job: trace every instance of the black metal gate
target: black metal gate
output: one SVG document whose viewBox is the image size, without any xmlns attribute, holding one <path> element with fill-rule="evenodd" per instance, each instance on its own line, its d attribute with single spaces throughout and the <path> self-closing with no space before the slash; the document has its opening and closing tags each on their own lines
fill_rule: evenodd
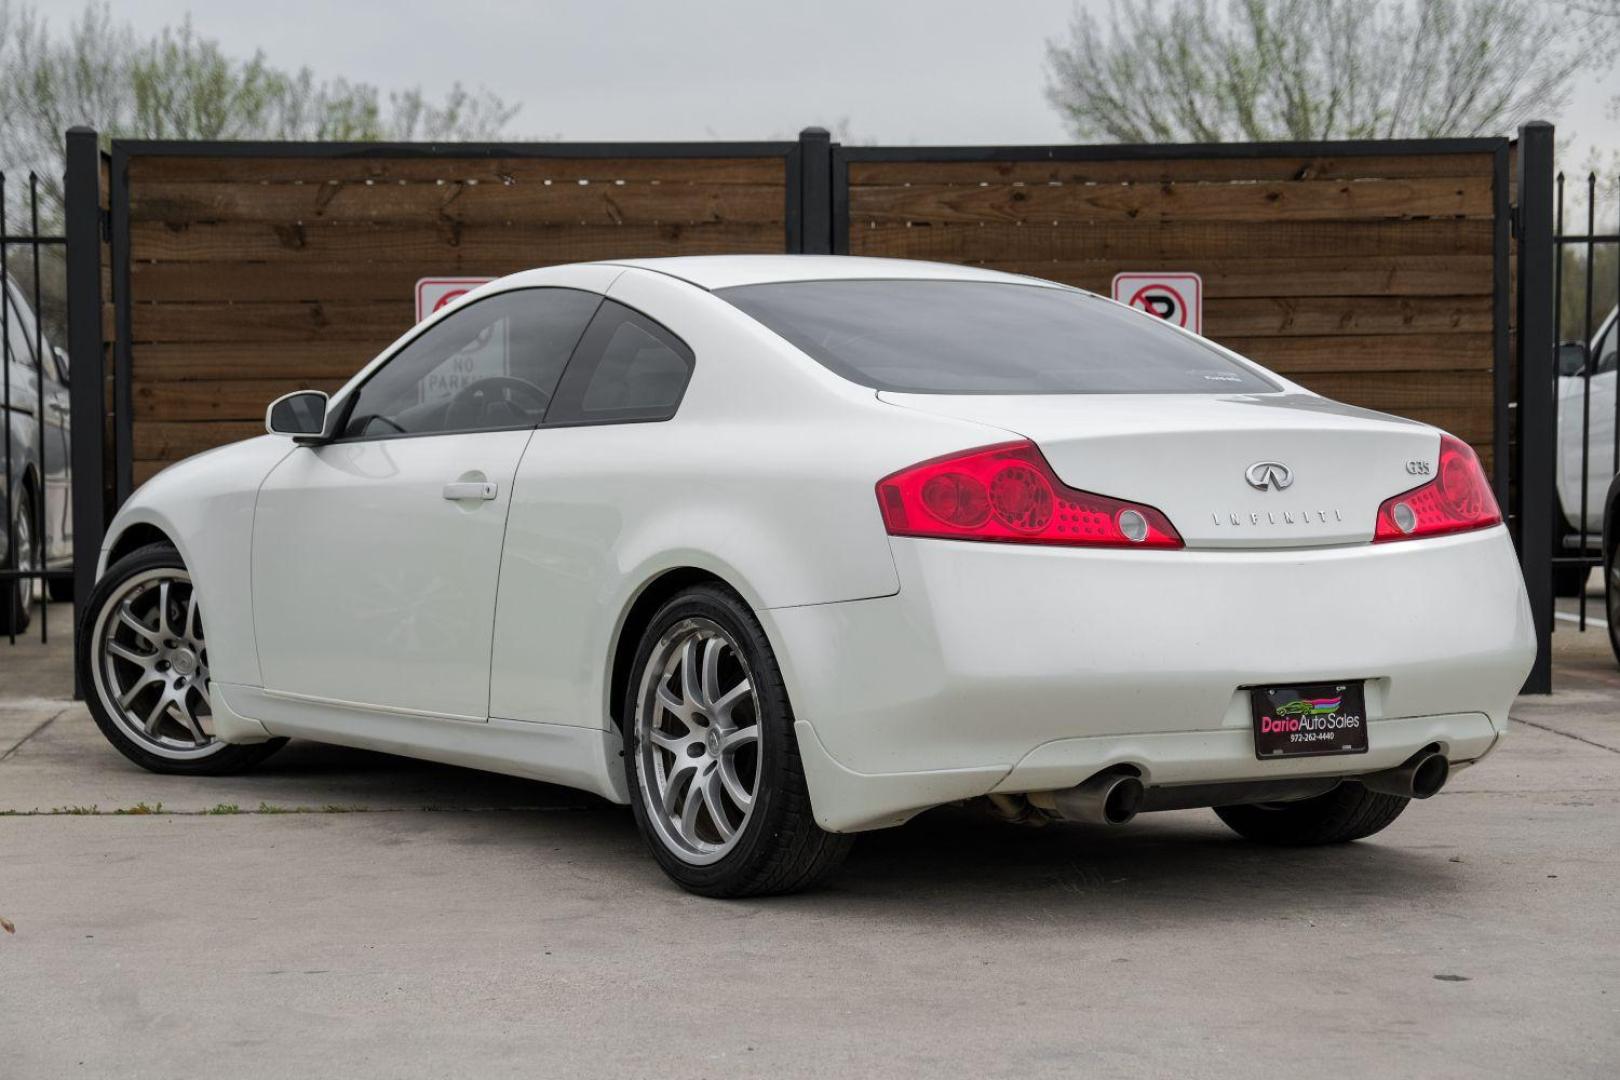
<svg viewBox="0 0 1620 1080">
<path fill-rule="evenodd" d="M 11 643 L 33 623 L 43 643 L 49 635 L 48 599 L 69 599 L 72 592 L 72 530 L 68 354 L 61 345 L 65 323 L 65 236 L 44 233 L 40 176 L 30 173 L 22 184 L 0 172 L 0 418 L 0 455 L 0 506 L 4 561 L 0 565 L 0 626 Z"/>
<path fill-rule="evenodd" d="M 1555 260 L 1554 265 L 1557 344 L 1554 428 L 1556 449 L 1554 544 L 1554 590 L 1558 597 L 1576 597 L 1575 613 L 1555 612 L 1555 617 L 1567 618 L 1587 630 L 1590 571 L 1604 563 L 1604 527 L 1611 485 L 1620 468 L 1620 443 L 1615 438 L 1620 421 L 1620 397 L 1616 393 L 1617 336 L 1616 298 L 1620 293 L 1620 221 L 1613 232 L 1599 233 L 1599 221 L 1608 216 L 1601 204 L 1612 199 L 1615 214 L 1620 216 L 1620 176 L 1608 193 L 1595 171 L 1576 184 L 1576 207 L 1569 207 L 1564 173 L 1556 178 Z M 1578 213 L 1584 197 L 1585 214 Z"/>
</svg>

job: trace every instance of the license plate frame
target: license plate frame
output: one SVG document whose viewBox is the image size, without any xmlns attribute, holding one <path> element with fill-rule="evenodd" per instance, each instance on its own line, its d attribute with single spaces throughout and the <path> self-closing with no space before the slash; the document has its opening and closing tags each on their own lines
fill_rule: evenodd
<svg viewBox="0 0 1620 1080">
<path fill-rule="evenodd" d="M 1324 756 L 1343 756 L 1367 753 L 1369 745 L 1364 679 L 1249 686 L 1255 756 L 1261 761 Z"/>
</svg>

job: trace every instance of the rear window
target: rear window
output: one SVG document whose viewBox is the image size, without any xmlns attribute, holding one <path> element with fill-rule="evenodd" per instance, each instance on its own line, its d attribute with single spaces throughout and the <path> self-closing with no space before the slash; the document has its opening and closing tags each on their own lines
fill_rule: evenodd
<svg viewBox="0 0 1620 1080">
<path fill-rule="evenodd" d="M 1085 292 L 1009 283 L 906 280 L 853 280 L 761 284 L 718 290 L 722 297 L 836 373 L 861 385 L 898 392 L 956 394 L 1261 393 L 1278 391 L 1279 387 L 1200 342 L 1135 312 Z"/>
</svg>

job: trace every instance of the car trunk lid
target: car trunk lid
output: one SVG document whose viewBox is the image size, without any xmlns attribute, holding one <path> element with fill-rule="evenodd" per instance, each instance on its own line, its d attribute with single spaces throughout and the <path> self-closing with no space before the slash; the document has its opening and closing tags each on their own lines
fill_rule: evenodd
<svg viewBox="0 0 1620 1080">
<path fill-rule="evenodd" d="M 1297 392 L 1257 395 L 932 395 L 879 391 L 877 397 L 888 404 L 987 424 L 1034 441 L 1064 484 L 1086 491 L 1150 505 L 1166 514 L 1189 547 L 1301 547 L 1369 542 L 1373 534 L 1378 506 L 1387 498 L 1432 479 L 1439 452 L 1438 433 L 1424 425 Z"/>
</svg>

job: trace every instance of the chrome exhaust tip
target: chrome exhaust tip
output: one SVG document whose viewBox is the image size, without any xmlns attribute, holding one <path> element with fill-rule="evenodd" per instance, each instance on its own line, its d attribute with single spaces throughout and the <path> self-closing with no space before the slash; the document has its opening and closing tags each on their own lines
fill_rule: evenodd
<svg viewBox="0 0 1620 1080">
<path fill-rule="evenodd" d="M 1097 824 L 1122 825 L 1134 818 L 1142 805 L 1145 789 L 1140 778 L 1127 773 L 1105 772 L 1093 776 L 1076 787 L 1051 793 L 1056 811 L 1067 820 Z"/>
<path fill-rule="evenodd" d="M 1376 792 L 1417 799 L 1426 799 L 1438 793 L 1449 779 L 1449 760 L 1439 752 L 1425 750 L 1395 768 L 1357 778 L 1364 787 Z"/>
</svg>

